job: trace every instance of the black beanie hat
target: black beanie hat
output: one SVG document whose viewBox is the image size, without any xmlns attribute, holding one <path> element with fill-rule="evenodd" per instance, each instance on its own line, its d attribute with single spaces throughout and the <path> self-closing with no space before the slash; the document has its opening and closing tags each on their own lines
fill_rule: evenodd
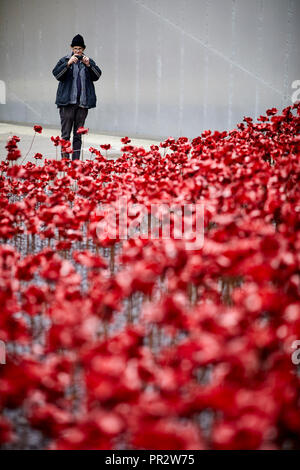
<svg viewBox="0 0 300 470">
<path fill-rule="evenodd" d="M 71 44 L 71 48 L 72 47 L 78 46 L 83 48 L 87 47 L 85 46 L 83 37 L 79 34 L 77 34 L 73 39 Z"/>
</svg>

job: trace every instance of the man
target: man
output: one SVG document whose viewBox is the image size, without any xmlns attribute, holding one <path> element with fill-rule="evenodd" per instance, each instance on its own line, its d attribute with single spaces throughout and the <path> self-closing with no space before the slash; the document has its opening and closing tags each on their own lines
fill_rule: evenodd
<svg viewBox="0 0 300 470">
<path fill-rule="evenodd" d="M 73 151 L 72 160 L 77 160 L 80 158 L 81 144 L 81 134 L 77 134 L 77 129 L 84 126 L 86 118 L 88 113 L 88 109 L 96 107 L 96 97 L 94 84 L 93 82 L 98 80 L 102 73 L 100 69 L 92 59 L 84 55 L 85 47 L 84 40 L 82 36 L 78 34 L 73 39 L 71 44 L 72 52 L 58 61 L 52 72 L 54 76 L 59 82 L 55 103 L 59 109 L 61 124 L 61 137 L 66 140 L 70 140 L 70 136 L 73 126 Z M 68 154 L 62 152 L 62 158 L 68 158 Z"/>
</svg>

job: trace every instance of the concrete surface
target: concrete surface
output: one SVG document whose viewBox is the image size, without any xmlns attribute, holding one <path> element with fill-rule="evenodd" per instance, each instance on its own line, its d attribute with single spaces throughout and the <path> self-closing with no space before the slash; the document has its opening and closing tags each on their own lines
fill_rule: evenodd
<svg viewBox="0 0 300 470">
<path fill-rule="evenodd" d="M 22 159 L 27 154 L 34 136 L 33 125 L 22 125 L 0 122 L 0 160 L 6 159 L 7 152 L 5 146 L 9 138 L 16 135 L 21 139 L 18 146 L 22 154 Z M 111 148 L 107 153 L 107 158 L 116 158 L 121 155 L 121 149 L 124 145 L 120 139 L 124 136 L 115 136 L 90 133 L 84 136 L 83 144 L 84 156 L 85 160 L 90 157 L 90 152 L 88 151 L 91 146 L 97 148 L 104 155 L 106 154 L 105 150 L 101 150 L 100 145 L 105 144 L 111 144 Z M 36 160 L 32 157 L 38 152 L 42 154 L 44 158 L 56 159 L 56 149 L 51 140 L 51 136 L 60 136 L 60 129 L 43 127 L 43 130 L 41 134 L 36 133 L 32 147 L 25 161 L 30 161 L 38 164 L 41 160 Z M 132 138 L 130 145 L 143 147 L 147 150 L 154 144 L 159 144 L 159 141 Z M 58 147 L 58 158 L 60 158 L 60 147 Z"/>
</svg>

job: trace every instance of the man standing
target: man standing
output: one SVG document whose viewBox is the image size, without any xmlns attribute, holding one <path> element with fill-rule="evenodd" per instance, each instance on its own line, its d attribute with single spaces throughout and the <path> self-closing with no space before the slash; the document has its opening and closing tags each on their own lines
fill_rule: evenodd
<svg viewBox="0 0 300 470">
<path fill-rule="evenodd" d="M 71 44 L 72 52 L 58 61 L 52 72 L 54 76 L 59 82 L 55 103 L 59 109 L 61 124 L 61 137 L 66 140 L 70 140 L 70 136 L 73 126 L 73 151 L 72 160 L 76 160 L 80 158 L 81 144 L 81 134 L 77 134 L 78 127 L 84 127 L 85 121 L 88 113 L 88 109 L 96 107 L 96 97 L 94 84 L 93 82 L 98 80 L 102 73 L 100 69 L 92 59 L 84 55 L 85 46 L 83 37 L 78 34 L 73 39 Z M 62 152 L 62 158 L 68 158 L 68 154 Z"/>
</svg>

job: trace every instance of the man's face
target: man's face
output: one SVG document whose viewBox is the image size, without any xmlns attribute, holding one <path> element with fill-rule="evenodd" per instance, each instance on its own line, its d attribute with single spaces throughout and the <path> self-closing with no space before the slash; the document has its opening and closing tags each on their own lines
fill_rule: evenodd
<svg viewBox="0 0 300 470">
<path fill-rule="evenodd" d="M 83 55 L 84 50 L 85 49 L 79 46 L 75 46 L 71 48 L 73 49 L 72 50 L 75 55 Z"/>
</svg>

